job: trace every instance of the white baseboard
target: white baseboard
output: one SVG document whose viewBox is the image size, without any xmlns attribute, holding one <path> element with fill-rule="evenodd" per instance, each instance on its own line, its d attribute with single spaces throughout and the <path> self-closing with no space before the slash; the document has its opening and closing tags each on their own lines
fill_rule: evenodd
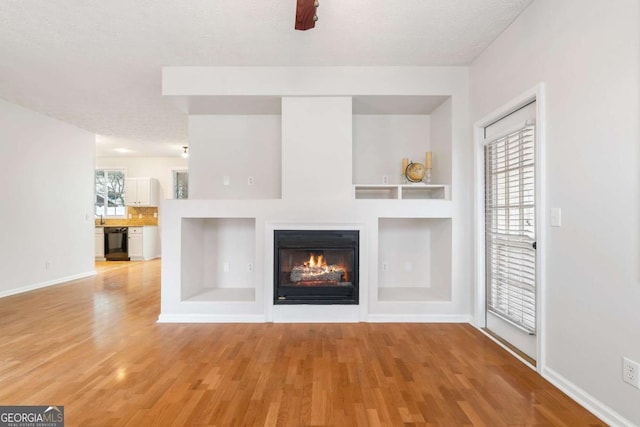
<svg viewBox="0 0 640 427">
<path fill-rule="evenodd" d="M 160 314 L 156 323 L 265 323 L 266 321 L 264 315 L 252 315 L 248 314 L 244 315 L 229 315 L 201 314 Z"/>
<path fill-rule="evenodd" d="M 349 323 L 360 322 L 357 310 L 348 310 L 349 306 L 294 306 L 281 306 L 273 312 L 273 323 Z M 157 323 L 264 323 L 268 321 L 264 315 L 235 314 L 160 314 Z M 379 323 L 469 323 L 469 316 L 463 315 L 393 315 L 382 314 L 378 315 L 369 315 L 366 322 Z M 331 316 L 326 315 L 330 311 Z"/>
<path fill-rule="evenodd" d="M 472 319 L 470 315 L 465 315 L 427 314 L 423 315 L 411 314 L 370 314 L 366 317 L 368 322 L 377 323 L 470 323 Z"/>
<path fill-rule="evenodd" d="M 8 290 L 0 292 L 0 298 L 6 297 L 23 293 L 42 288 L 56 285 L 71 281 L 88 277 L 96 275 L 96 271 L 92 269 L 92 271 L 81 273 L 75 275 L 63 277 L 51 280 Z"/>
<path fill-rule="evenodd" d="M 613 427 L 632 427 L 634 424 L 607 406 L 564 377 L 548 367 L 542 367 L 542 376 L 551 383 L 579 404 L 599 418 L 607 424 Z"/>
</svg>

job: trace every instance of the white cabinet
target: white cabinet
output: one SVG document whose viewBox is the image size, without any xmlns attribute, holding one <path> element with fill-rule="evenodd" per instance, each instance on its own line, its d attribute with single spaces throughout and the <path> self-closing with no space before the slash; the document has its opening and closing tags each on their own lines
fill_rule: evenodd
<svg viewBox="0 0 640 427">
<path fill-rule="evenodd" d="M 105 261 L 104 244 L 105 240 L 104 235 L 104 229 L 101 227 L 95 227 L 95 259 L 98 261 Z"/>
<path fill-rule="evenodd" d="M 143 227 L 128 227 L 128 251 L 129 257 L 133 260 L 137 260 L 144 259 L 143 248 Z"/>
<path fill-rule="evenodd" d="M 159 184 L 157 179 L 146 177 L 139 177 L 137 178 L 126 178 L 125 183 L 125 203 L 127 206 L 146 207 L 158 207 Z"/>
<path fill-rule="evenodd" d="M 141 226 L 139 227 L 128 227 L 128 253 L 131 260 L 136 261 L 147 260 L 160 257 L 158 226 Z"/>
</svg>

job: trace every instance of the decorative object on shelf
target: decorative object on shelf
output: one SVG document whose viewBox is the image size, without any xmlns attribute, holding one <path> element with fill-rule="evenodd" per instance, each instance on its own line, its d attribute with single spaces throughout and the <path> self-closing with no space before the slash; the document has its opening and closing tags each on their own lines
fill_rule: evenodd
<svg viewBox="0 0 640 427">
<path fill-rule="evenodd" d="M 406 172 L 407 167 L 409 162 L 408 158 L 404 158 L 402 159 L 401 178 L 401 182 L 402 184 L 406 184 L 407 183 Z"/>
<path fill-rule="evenodd" d="M 318 22 L 317 9 L 319 6 L 319 0 L 297 0 L 296 15 L 295 25 L 295 29 L 303 31 L 314 28 L 317 20 Z"/>
<path fill-rule="evenodd" d="M 405 174 L 406 179 L 410 182 L 415 183 L 421 182 L 425 175 L 425 166 L 420 163 L 409 162 L 405 170 Z"/>
<path fill-rule="evenodd" d="M 425 165 L 426 172 L 425 173 L 425 181 L 428 185 L 429 184 L 431 183 L 431 179 L 432 159 L 432 153 L 433 152 L 430 151 L 426 152 Z"/>
</svg>

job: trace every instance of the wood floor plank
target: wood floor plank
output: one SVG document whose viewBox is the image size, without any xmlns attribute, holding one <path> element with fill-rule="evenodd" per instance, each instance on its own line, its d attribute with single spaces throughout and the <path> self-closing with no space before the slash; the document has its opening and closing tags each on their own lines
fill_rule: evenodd
<svg viewBox="0 0 640 427">
<path fill-rule="evenodd" d="M 160 261 L 97 263 L 97 276 L 0 299 L 0 405 L 65 405 L 66 426 L 393 426 L 398 425 L 413 426 L 602 426 L 600 421 L 470 325 L 460 324 L 157 324 L 160 302 Z"/>
</svg>

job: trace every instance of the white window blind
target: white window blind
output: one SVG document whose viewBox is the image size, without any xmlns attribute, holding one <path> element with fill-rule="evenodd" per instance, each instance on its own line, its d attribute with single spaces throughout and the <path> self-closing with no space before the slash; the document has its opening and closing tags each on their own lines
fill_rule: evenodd
<svg viewBox="0 0 640 427">
<path fill-rule="evenodd" d="M 535 237 L 535 126 L 526 126 L 521 129 L 492 140 L 485 145 L 485 219 L 487 310 L 531 334 L 536 333 L 536 287 L 535 268 L 536 262 Z"/>
</svg>

